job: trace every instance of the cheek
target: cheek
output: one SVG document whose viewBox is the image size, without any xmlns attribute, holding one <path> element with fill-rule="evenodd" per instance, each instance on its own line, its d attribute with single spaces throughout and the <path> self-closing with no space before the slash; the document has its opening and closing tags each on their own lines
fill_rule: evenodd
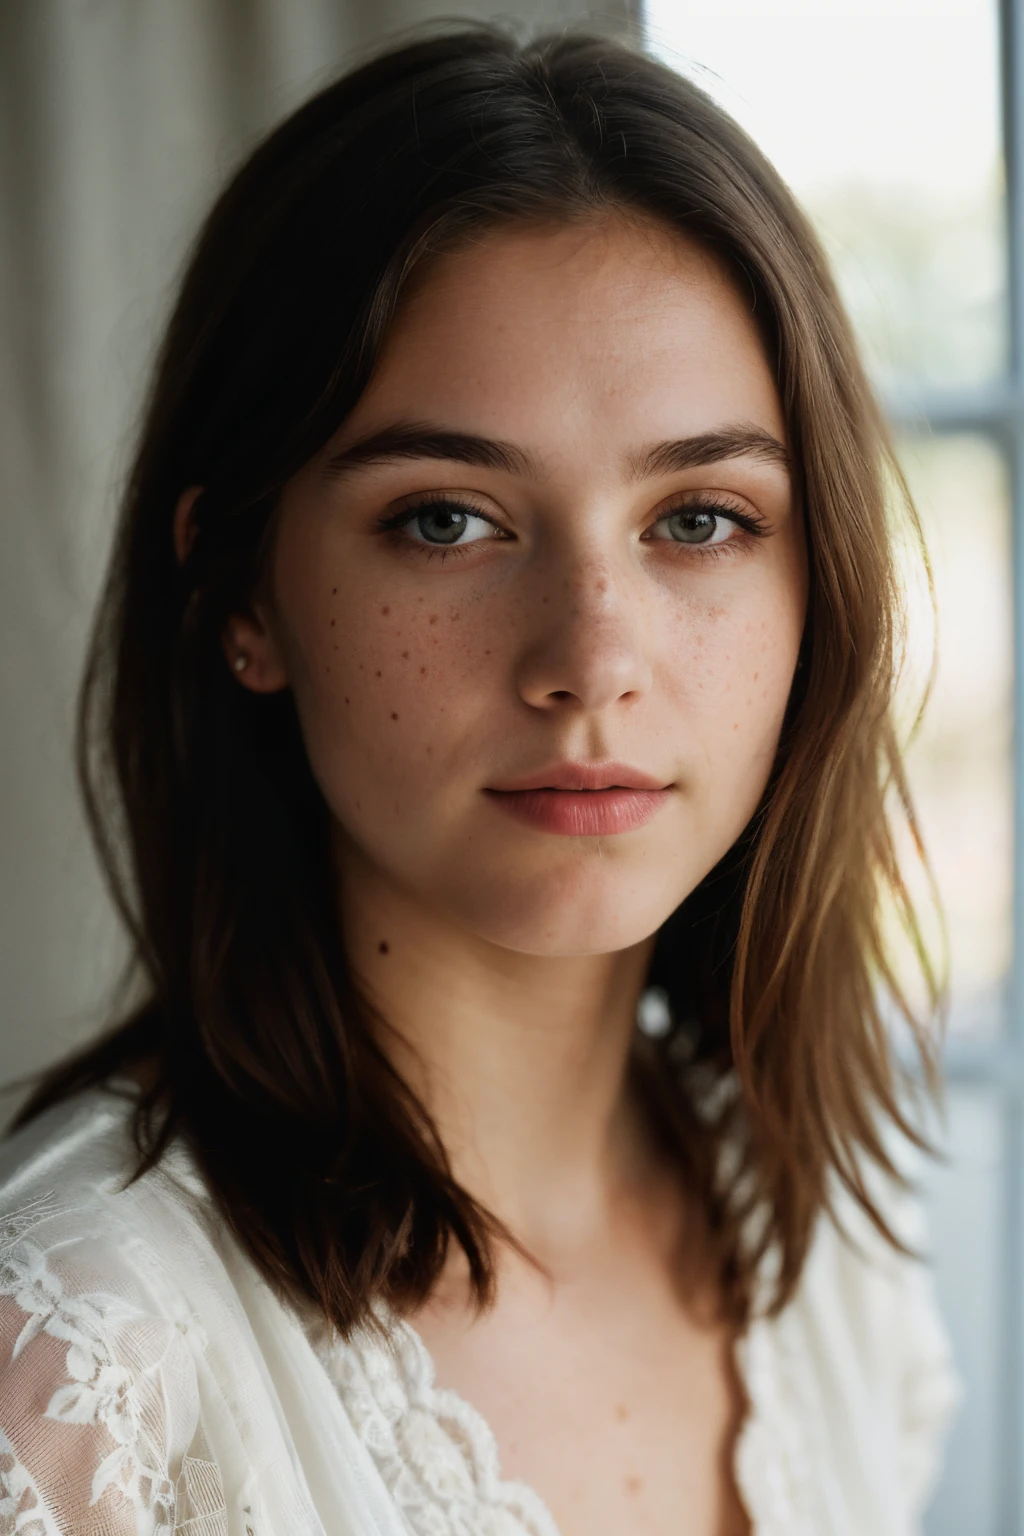
<svg viewBox="0 0 1024 1536">
<path fill-rule="evenodd" d="M 424 791 L 428 777 L 449 771 L 457 743 L 465 740 L 482 705 L 491 649 L 466 614 L 446 600 L 417 596 L 406 602 L 385 601 L 334 587 L 307 612 L 291 638 L 289 669 L 313 771 L 336 814 L 367 809 L 370 804 L 388 802 L 397 811 L 397 797 Z"/>
<path fill-rule="evenodd" d="M 739 600 L 728 597 L 691 606 L 677 620 L 674 639 L 682 660 L 672 668 L 677 705 L 698 739 L 710 789 L 727 783 L 735 786 L 745 801 L 759 798 L 772 765 L 792 684 L 803 627 L 803 604 L 792 590 L 769 583 L 745 591 Z"/>
</svg>

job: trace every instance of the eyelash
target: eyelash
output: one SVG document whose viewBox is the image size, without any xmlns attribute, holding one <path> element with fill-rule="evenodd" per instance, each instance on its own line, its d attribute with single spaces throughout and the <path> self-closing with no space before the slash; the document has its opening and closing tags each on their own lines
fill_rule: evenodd
<svg viewBox="0 0 1024 1536">
<path fill-rule="evenodd" d="M 767 534 L 767 522 L 758 515 L 740 511 L 726 500 L 709 495 L 697 496 L 683 501 L 662 513 L 652 526 L 683 510 L 708 513 L 731 522 L 751 538 L 761 538 Z M 451 496 L 442 494 L 423 496 L 413 505 L 377 520 L 377 526 L 380 533 L 398 535 L 426 509 L 444 508 L 489 522 L 500 536 L 503 532 L 500 526 L 478 508 Z M 423 541 L 398 538 L 407 549 L 414 545 L 417 553 L 428 559 L 441 555 L 442 561 L 452 555 L 463 557 L 481 540 L 473 540 L 466 544 L 433 544 Z M 732 540 L 716 545 L 685 544 L 679 541 L 663 540 L 679 549 L 685 550 L 690 558 L 710 559 L 724 556 L 738 540 Z"/>
</svg>

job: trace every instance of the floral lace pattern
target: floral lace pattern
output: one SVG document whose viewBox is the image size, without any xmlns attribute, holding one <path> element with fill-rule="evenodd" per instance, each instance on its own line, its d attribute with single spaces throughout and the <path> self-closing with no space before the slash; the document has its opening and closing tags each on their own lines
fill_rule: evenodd
<svg viewBox="0 0 1024 1536">
<path fill-rule="evenodd" d="M 559 1536 L 554 1520 L 539 1496 L 521 1482 L 502 1479 L 494 1435 L 480 1414 L 455 1393 L 435 1387 L 433 1362 L 418 1334 L 406 1322 L 390 1321 L 388 1342 L 367 1329 L 347 1343 L 337 1343 L 325 1352 L 325 1362 L 362 1442 L 366 1445 L 414 1536 Z"/>
<path fill-rule="evenodd" d="M 0 1289 L 28 1316 L 12 1348 L 12 1361 L 41 1332 L 67 1342 L 66 1367 L 70 1380 L 56 1389 L 45 1410 L 45 1417 L 64 1423 L 102 1426 L 115 1444 L 97 1468 L 92 1481 L 91 1503 L 96 1503 L 109 1488 L 115 1488 L 153 1517 L 154 1532 L 170 1529 L 173 1517 L 174 1489 L 166 1474 L 162 1446 L 155 1442 L 144 1411 L 140 1381 L 115 1358 L 109 1341 L 114 1330 L 132 1322 L 132 1313 L 113 1296 L 96 1293 L 65 1296 L 60 1279 L 50 1267 L 46 1254 L 32 1242 L 23 1242 L 20 1253 L 8 1255 L 0 1266 Z"/>
<path fill-rule="evenodd" d="M 55 1536 L 58 1530 L 44 1510 L 38 1490 L 27 1470 L 18 1460 L 6 1435 L 0 1429 L 0 1531 L 5 1536 Z"/>
<path fill-rule="evenodd" d="M 173 1476 L 168 1438 L 170 1410 L 166 1395 L 167 1366 L 187 1338 L 190 1349 L 204 1350 L 206 1338 L 195 1319 L 152 1316 L 113 1290 L 69 1290 L 47 1251 L 18 1231 L 35 1224 L 41 1213 L 35 1209 L 15 1213 L 6 1225 L 0 1261 L 0 1298 L 25 1317 L 9 1352 L 12 1365 L 43 1335 L 65 1344 L 63 1379 L 56 1383 L 43 1411 L 43 1419 L 62 1425 L 86 1427 L 106 1437 L 89 1486 L 88 1508 L 93 1509 L 107 1496 L 110 1508 L 121 1513 L 134 1536 L 167 1536 L 187 1531 L 193 1536 L 227 1536 L 226 1511 L 217 1466 L 196 1457 L 185 1457 L 178 1477 Z M 39 1488 L 6 1433 L 0 1430 L 0 1536 L 62 1536 L 66 1528 L 47 1513 Z M 119 1256 L 130 1261 L 134 1245 L 129 1238 Z"/>
</svg>

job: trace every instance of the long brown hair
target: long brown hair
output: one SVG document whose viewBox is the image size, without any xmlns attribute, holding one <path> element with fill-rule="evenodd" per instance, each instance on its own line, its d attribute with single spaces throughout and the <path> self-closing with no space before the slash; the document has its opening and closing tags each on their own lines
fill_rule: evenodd
<svg viewBox="0 0 1024 1536">
<path fill-rule="evenodd" d="M 744 284 L 776 375 L 805 512 L 811 576 L 808 623 L 775 769 L 761 806 L 741 840 L 659 931 L 650 978 L 668 991 L 676 1025 L 665 1040 L 638 1048 L 636 1069 L 652 1114 L 704 1210 L 716 1244 L 722 1290 L 737 1317 L 748 1310 L 755 1267 L 769 1246 L 780 1256 L 775 1305 L 793 1294 L 818 1216 L 843 1184 L 890 1237 L 864 1179 L 871 1163 L 892 1173 L 886 1138 L 893 1124 L 911 1137 L 885 1010 L 905 1016 L 933 1082 L 933 1051 L 894 975 L 879 913 L 884 895 L 916 934 L 887 815 L 888 797 L 909 805 L 892 718 L 900 620 L 885 489 L 894 470 L 885 434 L 818 242 L 784 184 L 743 132 L 695 85 L 618 42 L 569 34 L 521 46 L 497 29 L 441 32 L 383 55 L 322 91 L 261 144 L 223 192 L 198 238 L 161 352 L 83 680 L 78 767 L 97 846 L 132 941 L 145 995 L 107 1036 L 46 1073 L 15 1123 L 138 1062 L 153 1069 L 133 1120 L 141 1173 L 183 1135 L 236 1236 L 271 1283 L 348 1331 L 379 1298 L 404 1309 L 426 1299 L 454 1240 L 464 1250 L 479 1300 L 493 1291 L 496 1223 L 455 1181 L 431 1119 L 381 1051 L 379 1026 L 349 969 L 335 905 L 327 811 L 309 769 L 290 693 L 261 697 L 236 686 L 219 643 L 226 617 L 252 597 L 280 489 L 340 425 L 364 389 L 404 284 L 436 252 L 499 221 L 579 219 L 612 208 L 657 221 L 705 244 Z M 171 545 L 173 508 L 190 485 L 200 485 L 194 545 L 180 566 Z M 739 1151 L 729 1181 L 719 1178 L 726 1140 Z"/>
</svg>

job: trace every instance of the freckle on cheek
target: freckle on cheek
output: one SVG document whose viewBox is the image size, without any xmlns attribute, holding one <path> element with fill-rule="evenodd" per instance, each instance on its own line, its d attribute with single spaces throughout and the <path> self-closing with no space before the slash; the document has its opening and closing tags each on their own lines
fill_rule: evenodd
<svg viewBox="0 0 1024 1536">
<path fill-rule="evenodd" d="M 399 717 L 397 713 L 392 712 L 390 717 L 392 721 L 398 721 Z"/>
<path fill-rule="evenodd" d="M 427 672 L 426 667 L 421 666 L 420 671 L 420 676 L 425 676 Z"/>
<path fill-rule="evenodd" d="M 438 617 L 436 614 L 429 617 L 429 625 L 435 625 L 438 621 Z"/>
<path fill-rule="evenodd" d="M 378 678 L 382 678 L 382 672 L 379 670 L 375 672 L 375 676 Z"/>
<path fill-rule="evenodd" d="M 391 609 L 387 606 L 383 606 L 381 610 L 382 615 L 385 616 L 389 615 Z"/>
<path fill-rule="evenodd" d="M 402 659 L 409 659 L 410 652 L 406 651 L 402 651 Z"/>
<path fill-rule="evenodd" d="M 382 940 L 378 945 L 378 952 L 382 955 L 387 955 L 390 951 L 390 947 L 387 941 Z"/>
</svg>

